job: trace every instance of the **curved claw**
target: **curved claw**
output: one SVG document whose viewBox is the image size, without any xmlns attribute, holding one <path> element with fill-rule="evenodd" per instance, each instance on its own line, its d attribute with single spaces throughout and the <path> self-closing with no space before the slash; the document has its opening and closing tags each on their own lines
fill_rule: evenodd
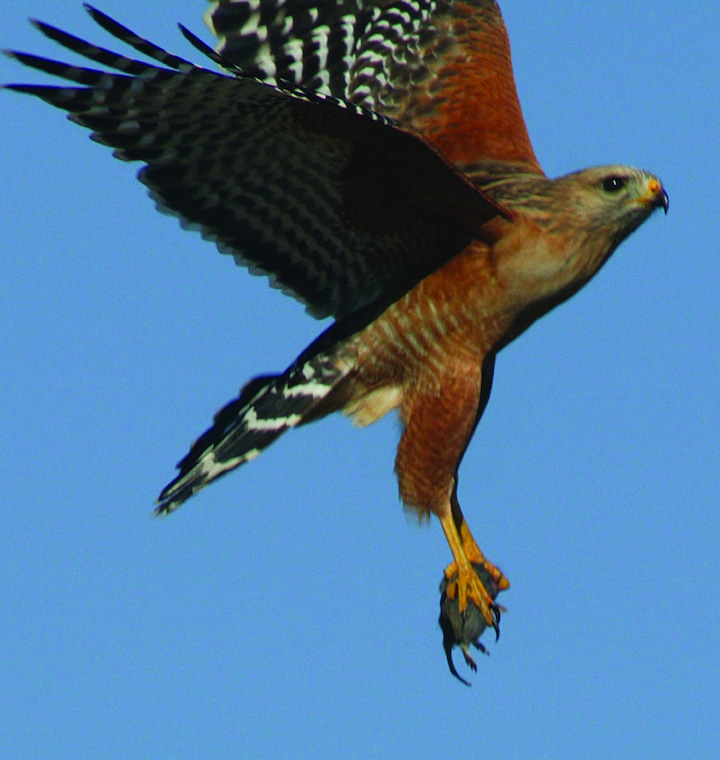
<svg viewBox="0 0 720 760">
<path fill-rule="evenodd" d="M 477 665 L 474 659 L 471 655 L 468 647 L 465 643 L 461 645 L 461 650 L 464 656 L 465 661 L 467 665 L 473 672 L 477 672 Z"/>
<path fill-rule="evenodd" d="M 493 622 L 492 626 L 495 633 L 496 639 L 496 643 L 499 639 L 500 633 L 499 623 L 500 625 L 502 607 L 497 604 L 498 603 L 493 602 L 490 606 L 490 610 L 493 616 Z"/>
</svg>

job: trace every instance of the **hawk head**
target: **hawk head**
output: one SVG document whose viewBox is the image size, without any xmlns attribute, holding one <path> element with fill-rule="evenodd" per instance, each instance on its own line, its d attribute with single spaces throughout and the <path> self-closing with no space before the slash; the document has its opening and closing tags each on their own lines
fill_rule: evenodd
<svg viewBox="0 0 720 760">
<path fill-rule="evenodd" d="M 611 165 L 586 169 L 553 179 L 534 173 L 511 172 L 485 185 L 483 175 L 475 174 L 474 179 L 497 202 L 514 213 L 511 229 L 497 248 L 497 264 L 501 279 L 522 311 L 531 307 L 532 321 L 579 290 L 601 267 L 621 242 L 635 230 L 658 208 L 668 209 L 668 196 L 659 179 L 649 172 L 625 165 Z"/>
</svg>

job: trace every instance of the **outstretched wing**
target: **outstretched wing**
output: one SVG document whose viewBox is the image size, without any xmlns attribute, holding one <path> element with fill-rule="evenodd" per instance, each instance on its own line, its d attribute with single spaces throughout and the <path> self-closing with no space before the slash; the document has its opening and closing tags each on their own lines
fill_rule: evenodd
<svg viewBox="0 0 720 760">
<path fill-rule="evenodd" d="M 483 233 L 482 225 L 498 213 L 498 208 L 421 137 L 366 109 L 298 88 L 270 86 L 252 78 L 209 71 L 166 52 L 91 8 L 93 18 L 116 37 L 164 65 L 158 66 L 118 55 L 42 23 L 35 25 L 52 40 L 120 74 L 73 66 L 22 53 L 10 53 L 22 63 L 75 82 L 80 87 L 9 85 L 70 112 L 70 119 L 93 130 L 93 139 L 114 148 L 117 158 L 146 162 L 139 175 L 160 207 L 180 216 L 185 225 L 196 228 L 244 266 L 269 275 L 274 284 L 298 297 L 316 317 L 342 317 L 374 303 L 396 299 Z"/>
<path fill-rule="evenodd" d="M 205 21 L 219 39 L 218 52 L 251 75 L 275 83 L 282 80 L 356 103 L 415 127 L 454 163 L 470 163 L 484 158 L 519 162 L 529 170 L 540 172 L 524 122 L 513 77 L 508 36 L 498 5 L 490 0 L 218 0 L 205 13 Z"/>
</svg>

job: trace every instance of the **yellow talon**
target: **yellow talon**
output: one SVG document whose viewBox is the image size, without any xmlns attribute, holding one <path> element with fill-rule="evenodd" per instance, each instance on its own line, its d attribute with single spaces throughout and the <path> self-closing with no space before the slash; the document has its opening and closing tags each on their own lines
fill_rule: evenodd
<svg viewBox="0 0 720 760">
<path fill-rule="evenodd" d="M 441 518 L 442 526 L 455 560 L 445 570 L 445 576 L 449 583 L 446 592 L 450 599 L 458 598 L 459 610 L 462 614 L 467 608 L 468 600 L 472 601 L 480 611 L 487 624 L 497 629 L 497 610 L 493 598 L 480 579 L 472 563 L 482 565 L 497 586 L 498 591 L 509 588 L 509 582 L 499 569 L 486 560 L 470 532 L 466 522 L 463 518 L 459 532 L 452 515 Z"/>
</svg>

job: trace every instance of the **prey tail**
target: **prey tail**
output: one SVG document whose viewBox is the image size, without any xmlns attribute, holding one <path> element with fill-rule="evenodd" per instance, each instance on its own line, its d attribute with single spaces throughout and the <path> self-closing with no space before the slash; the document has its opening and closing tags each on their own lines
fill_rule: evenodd
<svg viewBox="0 0 720 760">
<path fill-rule="evenodd" d="M 343 364 L 340 369 L 332 353 L 322 353 L 305 360 L 296 361 L 284 374 L 261 376 L 253 379 L 242 389 L 238 398 L 230 402 L 216 414 L 213 426 L 198 438 L 188 453 L 178 464 L 179 475 L 163 489 L 157 501 L 156 514 L 167 514 L 214 480 L 255 457 L 288 429 L 296 426 L 311 417 L 320 416 L 318 409 L 327 396 L 349 372 L 349 368 Z M 334 408 L 327 408 L 322 414 L 330 412 Z"/>
</svg>

